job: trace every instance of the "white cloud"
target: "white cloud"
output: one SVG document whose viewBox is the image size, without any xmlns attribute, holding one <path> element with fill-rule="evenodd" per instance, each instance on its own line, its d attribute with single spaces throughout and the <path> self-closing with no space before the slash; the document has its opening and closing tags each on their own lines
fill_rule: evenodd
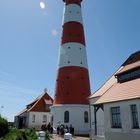
<svg viewBox="0 0 140 140">
<path fill-rule="evenodd" d="M 52 29 L 51 34 L 53 35 L 51 36 L 56 36 L 58 33 L 56 29 Z"/>
<path fill-rule="evenodd" d="M 42 1 L 40 3 L 40 7 L 41 9 L 45 9 L 46 7 L 45 3 Z"/>
</svg>

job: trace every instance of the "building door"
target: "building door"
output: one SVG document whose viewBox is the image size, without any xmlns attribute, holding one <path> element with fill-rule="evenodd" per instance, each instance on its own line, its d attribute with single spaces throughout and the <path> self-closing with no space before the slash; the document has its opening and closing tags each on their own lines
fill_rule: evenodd
<svg viewBox="0 0 140 140">
<path fill-rule="evenodd" d="M 18 127 L 20 129 L 25 128 L 26 118 L 27 117 L 19 117 L 18 120 L 19 120 Z"/>
</svg>

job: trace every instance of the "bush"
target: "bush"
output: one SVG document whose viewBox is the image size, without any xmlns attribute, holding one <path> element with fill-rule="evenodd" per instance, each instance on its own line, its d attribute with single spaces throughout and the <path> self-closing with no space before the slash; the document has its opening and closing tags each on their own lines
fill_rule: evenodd
<svg viewBox="0 0 140 140">
<path fill-rule="evenodd" d="M 1 140 L 37 140 L 38 139 L 36 134 L 35 131 L 36 130 L 30 129 L 20 129 L 22 130 L 14 129 L 16 130 L 11 130 L 5 137 L 0 139 Z"/>
<path fill-rule="evenodd" d="M 1 117 L 0 118 L 0 138 L 6 135 L 9 131 L 9 126 L 7 120 Z"/>
<path fill-rule="evenodd" d="M 50 140 L 50 137 L 48 132 L 46 130 L 45 136 L 45 140 Z"/>
</svg>

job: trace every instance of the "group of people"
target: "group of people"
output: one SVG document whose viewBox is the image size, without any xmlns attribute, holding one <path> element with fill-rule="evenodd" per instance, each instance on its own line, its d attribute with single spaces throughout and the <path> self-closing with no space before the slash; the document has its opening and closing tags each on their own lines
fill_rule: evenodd
<svg viewBox="0 0 140 140">
<path fill-rule="evenodd" d="M 47 131 L 51 134 L 53 134 L 53 128 L 51 124 L 49 123 L 48 125 L 44 124 L 41 126 L 41 130 L 43 131 Z"/>
<path fill-rule="evenodd" d="M 74 128 L 71 124 L 69 128 L 67 125 L 61 124 L 62 125 L 58 125 L 57 130 L 57 134 L 59 134 L 63 136 L 65 133 L 72 133 L 70 134 L 74 135 Z"/>
<path fill-rule="evenodd" d="M 72 133 L 70 134 L 74 135 L 74 128 L 71 124 L 69 128 L 67 125 L 61 124 L 62 125 L 58 125 L 57 130 L 57 134 L 62 136 L 66 133 Z M 48 125 L 44 124 L 41 126 L 41 130 L 43 131 L 47 131 L 51 134 L 53 134 L 53 126 L 49 123 Z"/>
</svg>

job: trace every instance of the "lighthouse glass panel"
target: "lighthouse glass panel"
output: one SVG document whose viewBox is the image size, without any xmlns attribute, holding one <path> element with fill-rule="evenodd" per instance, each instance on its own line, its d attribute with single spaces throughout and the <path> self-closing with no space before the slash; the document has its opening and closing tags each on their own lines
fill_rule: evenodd
<svg viewBox="0 0 140 140">
<path fill-rule="evenodd" d="M 64 113 L 64 123 L 69 123 L 69 113 L 70 112 L 66 111 Z"/>
</svg>

